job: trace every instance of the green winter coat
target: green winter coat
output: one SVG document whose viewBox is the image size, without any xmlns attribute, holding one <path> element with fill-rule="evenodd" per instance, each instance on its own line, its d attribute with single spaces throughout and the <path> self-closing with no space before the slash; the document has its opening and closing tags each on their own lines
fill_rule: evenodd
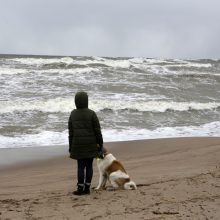
<svg viewBox="0 0 220 220">
<path fill-rule="evenodd" d="M 70 115 L 68 123 L 69 135 L 69 149 L 70 157 L 73 159 L 96 158 L 98 152 L 102 147 L 103 141 L 100 124 L 98 119 L 96 113 L 88 108 L 88 97 L 87 93 L 83 92 L 78 92 L 75 97 L 75 104 L 77 109 L 73 110 Z"/>
</svg>

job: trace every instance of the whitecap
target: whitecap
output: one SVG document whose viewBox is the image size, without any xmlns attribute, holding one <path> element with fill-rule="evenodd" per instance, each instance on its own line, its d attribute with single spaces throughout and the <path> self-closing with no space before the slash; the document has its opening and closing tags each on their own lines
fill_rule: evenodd
<svg viewBox="0 0 220 220">
<path fill-rule="evenodd" d="M 0 75 L 8 75 L 21 74 L 25 74 L 29 73 L 29 70 L 27 69 L 13 68 L 1 67 L 0 70 Z"/>
<path fill-rule="evenodd" d="M 129 100 L 123 99 L 119 100 L 103 99 L 103 100 L 91 98 L 89 102 L 89 107 L 97 111 L 101 111 L 106 109 L 110 109 L 114 111 L 125 110 L 127 109 L 145 112 L 164 112 L 168 110 L 177 111 L 202 110 L 215 109 L 220 107 L 220 102 L 208 102 L 204 103 L 194 102 L 177 102 L 166 100 L 167 101 L 155 100 L 149 101 L 137 100 L 133 101 L 128 99 Z M 34 111 L 51 112 L 70 112 L 74 108 L 75 108 L 74 104 L 74 100 L 71 96 L 71 98 L 57 98 L 46 100 L 29 100 L 31 101 L 24 100 L 4 101 L 0 101 L 0 113 L 11 113 L 15 111 L 31 111 L 36 110 Z"/>
<path fill-rule="evenodd" d="M 132 128 L 116 129 L 104 129 L 102 130 L 104 142 L 125 141 L 131 140 L 152 139 L 164 138 L 179 137 L 220 137 L 220 121 L 216 121 L 198 126 L 189 126 L 167 127 L 163 127 L 157 128 L 153 130 Z M 12 137 L 0 135 L 0 148 L 10 148 L 33 147 L 47 146 L 58 145 L 68 145 L 68 132 L 69 131 L 65 130 L 61 132 L 49 131 L 43 131 L 36 134 L 28 134 Z"/>
</svg>

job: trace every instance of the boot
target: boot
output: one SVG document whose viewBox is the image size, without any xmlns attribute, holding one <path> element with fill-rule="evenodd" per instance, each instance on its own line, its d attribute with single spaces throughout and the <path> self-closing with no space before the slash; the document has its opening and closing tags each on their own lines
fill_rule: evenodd
<svg viewBox="0 0 220 220">
<path fill-rule="evenodd" d="M 77 190 L 73 192 L 74 195 L 78 195 L 79 196 L 84 194 L 84 184 L 78 184 Z"/>
<path fill-rule="evenodd" d="M 90 194 L 90 185 L 92 184 L 88 183 L 85 183 L 84 194 Z"/>
</svg>

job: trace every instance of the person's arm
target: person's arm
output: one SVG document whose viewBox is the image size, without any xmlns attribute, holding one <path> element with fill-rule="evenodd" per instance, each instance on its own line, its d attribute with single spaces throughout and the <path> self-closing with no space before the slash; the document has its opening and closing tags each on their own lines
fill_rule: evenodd
<svg viewBox="0 0 220 220">
<path fill-rule="evenodd" d="M 68 135 L 69 139 L 69 154 L 71 151 L 73 137 L 73 129 L 72 125 L 71 114 L 68 121 L 68 124 L 69 136 Z"/>
<path fill-rule="evenodd" d="M 93 125 L 95 132 L 96 137 L 98 145 L 99 145 L 100 149 L 102 149 L 103 145 L 103 139 L 101 131 L 101 129 L 100 125 L 99 120 L 95 112 L 94 112 L 92 120 L 93 120 Z"/>
</svg>

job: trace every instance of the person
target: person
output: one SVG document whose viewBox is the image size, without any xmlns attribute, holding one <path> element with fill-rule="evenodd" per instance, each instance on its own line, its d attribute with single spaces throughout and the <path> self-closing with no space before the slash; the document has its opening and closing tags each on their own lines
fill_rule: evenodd
<svg viewBox="0 0 220 220">
<path fill-rule="evenodd" d="M 69 148 L 70 158 L 77 160 L 77 190 L 72 193 L 76 195 L 90 194 L 90 187 L 93 175 L 93 159 L 97 157 L 102 150 L 103 144 L 103 139 L 100 125 L 99 120 L 95 112 L 88 108 L 88 96 L 86 92 L 77 92 L 75 96 L 75 104 L 76 108 L 71 112 L 68 123 L 69 137 Z"/>
</svg>

